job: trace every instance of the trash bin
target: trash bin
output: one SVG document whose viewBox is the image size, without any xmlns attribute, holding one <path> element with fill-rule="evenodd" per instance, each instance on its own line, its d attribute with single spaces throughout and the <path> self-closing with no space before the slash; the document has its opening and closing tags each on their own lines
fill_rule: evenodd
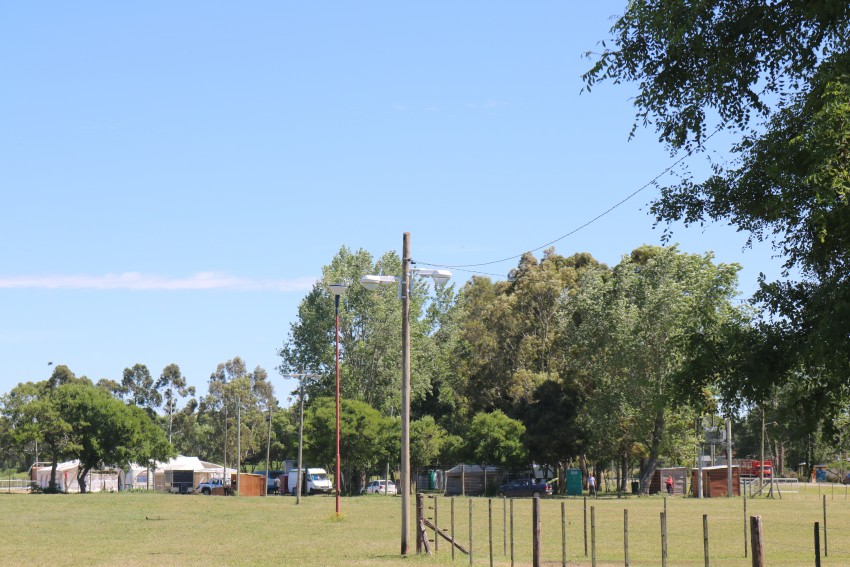
<svg viewBox="0 0 850 567">
<path fill-rule="evenodd" d="M 639 481 L 632 481 L 631 484 L 631 492 L 634 494 L 639 494 L 640 490 L 640 485 Z"/>
</svg>

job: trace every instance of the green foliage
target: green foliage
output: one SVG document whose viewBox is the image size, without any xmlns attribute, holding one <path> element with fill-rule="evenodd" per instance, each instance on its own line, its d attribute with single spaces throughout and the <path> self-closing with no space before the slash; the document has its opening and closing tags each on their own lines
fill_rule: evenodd
<svg viewBox="0 0 850 567">
<path fill-rule="evenodd" d="M 410 445 L 411 465 L 414 470 L 440 463 L 440 455 L 442 451 L 446 436 L 445 430 L 437 424 L 433 416 L 429 415 L 410 423 Z"/>
<path fill-rule="evenodd" d="M 240 452 L 238 456 L 240 463 L 256 463 L 265 459 L 268 431 L 267 412 L 276 408 L 273 388 L 264 369 L 258 366 L 252 371 L 248 371 L 245 361 L 237 356 L 217 366 L 216 371 L 211 374 L 208 384 L 208 394 L 202 398 L 198 407 L 197 423 L 193 424 L 187 419 L 191 434 L 197 437 L 199 444 L 199 457 L 210 459 L 221 455 L 222 459 L 235 462 L 238 448 Z"/>
<path fill-rule="evenodd" d="M 677 420 L 693 422 L 685 402 L 692 397 L 679 395 L 682 383 L 692 378 L 682 371 L 689 356 L 688 339 L 695 334 L 710 333 L 738 315 L 730 300 L 735 296 L 737 265 L 713 264 L 711 254 L 703 256 L 681 253 L 675 248 L 641 247 L 625 258 L 612 271 L 598 270 L 587 272 L 577 293 L 564 302 L 565 347 L 570 354 L 566 373 L 584 387 L 587 396 L 586 417 L 591 433 L 591 452 L 598 459 L 630 459 L 636 456 L 647 459 L 641 475 L 644 485 L 652 473 L 668 434 L 667 429 L 674 412 Z M 668 445 L 668 454 L 676 451 Z"/>
<path fill-rule="evenodd" d="M 553 249 L 547 249 L 540 263 L 530 254 L 524 254 L 517 268 L 510 273 L 509 281 L 493 283 L 487 278 L 474 277 L 461 291 L 458 300 L 458 319 L 455 346 L 457 372 L 461 379 L 456 387 L 463 400 L 467 418 L 477 412 L 499 409 L 513 416 L 517 403 L 527 402 L 536 388 L 548 379 L 557 378 L 561 355 L 558 345 L 560 328 L 557 324 L 559 301 L 563 295 L 575 293 L 582 273 L 599 265 L 589 254 L 578 254 L 568 257 L 557 255 Z"/>
<path fill-rule="evenodd" d="M 161 395 L 154 386 L 154 381 L 146 365 L 142 364 L 136 364 L 131 368 L 125 368 L 123 372 L 122 385 L 123 390 L 132 402 L 138 406 L 143 408 L 147 408 L 151 411 L 160 405 L 162 401 Z"/>
<path fill-rule="evenodd" d="M 363 250 L 352 252 L 344 246 L 323 271 L 322 277 L 299 306 L 297 321 L 292 324 L 289 337 L 279 352 L 282 360 L 280 368 L 282 373 L 310 371 L 321 375 L 321 379 L 306 383 L 308 398 L 332 395 L 335 391 L 335 335 L 334 300 L 327 288 L 330 283 L 346 282 L 350 285 L 340 302 L 340 320 L 341 391 L 343 398 L 363 401 L 385 413 L 398 415 L 400 411 L 401 325 L 401 307 L 396 286 L 383 286 L 375 291 L 367 290 L 358 283 L 362 276 L 368 274 L 400 275 L 401 267 L 398 255 L 390 251 L 374 262 L 371 255 Z M 433 376 L 441 369 L 432 365 L 434 349 L 429 332 L 441 314 L 438 307 L 425 318 L 423 314 L 426 297 L 425 283 L 414 279 L 411 291 L 411 391 L 414 402 L 420 402 L 433 392 Z"/>
<path fill-rule="evenodd" d="M 195 392 L 195 387 L 188 385 L 177 364 L 169 364 L 163 369 L 162 373 L 154 386 L 157 391 L 161 393 L 168 421 L 167 433 L 169 442 L 172 442 L 172 436 L 174 415 L 177 410 L 177 403 L 178 397 L 194 396 Z"/>
<path fill-rule="evenodd" d="M 590 433 L 586 428 L 586 420 L 582 419 L 584 409 L 584 396 L 576 384 L 566 385 L 563 381 L 549 380 L 539 385 L 534 391 L 530 401 L 519 409 L 519 415 L 526 429 L 525 440 L 531 460 L 536 463 L 555 464 L 563 464 L 585 453 Z"/>
<path fill-rule="evenodd" d="M 52 400 L 57 410 L 70 427 L 67 455 L 80 460 L 78 479 L 81 491 L 85 492 L 85 478 L 90 470 L 108 464 L 136 462 L 144 463 L 166 459 L 173 454 L 173 450 L 160 428 L 153 424 L 145 411 L 134 405 L 126 405 L 102 389 L 85 384 L 66 384 L 56 389 Z"/>
<path fill-rule="evenodd" d="M 520 421 L 512 419 L 499 410 L 487 413 L 479 413 L 474 416 L 465 435 L 467 455 L 475 462 L 483 467 L 491 465 L 506 467 L 514 467 L 527 463 L 527 453 L 522 437 L 525 431 L 525 427 Z"/>
<path fill-rule="evenodd" d="M 19 448 L 31 441 L 39 443 L 45 456 L 55 465 L 61 460 L 80 459 L 79 479 L 81 490 L 85 491 L 85 476 L 94 468 L 106 465 L 121 465 L 131 462 L 145 463 L 168 458 L 173 452 L 162 431 L 141 408 L 131 404 L 127 405 L 113 397 L 106 389 L 92 385 L 90 381 L 76 378 L 66 367 L 57 367 L 51 379 L 44 382 L 20 384 L 2 399 L 2 412 L 8 441 Z M 55 475 L 49 488 L 55 490 Z"/>
<path fill-rule="evenodd" d="M 342 399 L 340 411 L 340 450 L 343 478 L 354 479 L 383 463 L 396 460 L 400 449 L 400 419 L 385 416 L 364 402 Z M 336 459 L 336 409 L 335 398 L 319 398 L 314 400 L 305 414 L 304 435 L 304 446 L 305 458 L 310 462 L 323 464 L 329 471 L 333 469 Z"/>
<path fill-rule="evenodd" d="M 732 144 L 727 162 L 712 162 L 713 174 L 701 181 L 686 173 L 677 185 L 665 188 L 652 210 L 659 222 L 684 221 L 687 225 L 715 221 L 728 222 L 754 239 L 771 241 L 786 261 L 786 276 L 775 282 L 764 281 L 756 298 L 767 316 L 761 329 L 744 337 L 752 348 L 726 357 L 727 375 L 747 375 L 747 380 L 729 380 L 724 395 L 728 404 L 742 397 L 753 404 L 763 401 L 773 385 L 781 387 L 801 380 L 809 382 L 807 407 L 819 406 L 819 426 L 831 431 L 850 397 L 845 364 L 850 355 L 850 279 L 850 149 L 850 4 L 843 0 L 780 0 L 687 2 L 676 0 L 669 2 L 633 1 L 611 30 L 614 44 L 603 52 L 585 78 L 588 88 L 603 80 L 638 82 L 640 91 L 635 99 L 639 122 L 653 124 L 672 150 L 700 148 L 711 132 L 710 117 L 719 116 L 720 128 L 731 124 L 739 137 Z M 735 343 L 732 339 L 715 343 L 714 350 L 728 352 L 722 345 Z M 789 273 L 799 273 L 799 281 L 790 280 Z M 773 356 L 777 362 L 758 361 Z"/>
</svg>

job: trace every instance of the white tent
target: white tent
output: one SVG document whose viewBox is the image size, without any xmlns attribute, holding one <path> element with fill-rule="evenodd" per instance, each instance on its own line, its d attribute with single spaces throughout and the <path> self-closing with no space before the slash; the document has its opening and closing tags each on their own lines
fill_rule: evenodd
<svg viewBox="0 0 850 567">
<path fill-rule="evenodd" d="M 79 460 L 73 460 L 57 464 L 56 477 L 57 489 L 63 492 L 80 492 L 77 476 L 79 471 Z M 88 491 L 94 492 L 101 491 L 118 491 L 118 471 L 110 468 L 101 470 L 93 470 L 88 473 L 86 481 Z M 42 463 L 35 468 L 35 481 L 41 489 L 45 489 L 49 487 L 52 465 Z"/>
<path fill-rule="evenodd" d="M 179 455 L 166 462 L 158 462 L 154 476 L 154 490 L 171 490 L 172 471 L 194 471 L 194 487 L 213 478 L 221 478 L 228 479 L 237 472 L 235 468 L 226 468 L 222 465 L 201 460 L 197 457 Z"/>
<path fill-rule="evenodd" d="M 151 478 L 149 484 L 149 473 L 154 473 L 153 469 L 134 463 L 132 463 L 124 473 L 124 489 L 153 489 L 153 479 Z"/>
<path fill-rule="evenodd" d="M 153 489 L 167 491 L 171 489 L 172 471 L 194 471 L 194 487 L 213 478 L 222 478 L 229 479 L 237 470 L 233 468 L 225 468 L 221 465 L 200 460 L 198 457 L 178 456 L 166 462 L 157 462 L 154 470 L 137 464 L 132 464 L 125 470 L 119 467 L 107 467 L 103 470 L 90 471 L 87 478 L 87 491 L 115 491 L 119 489 L 119 474 L 125 475 L 122 488 Z M 58 463 L 56 476 L 57 488 L 63 492 L 80 492 L 77 477 L 79 470 L 79 460 Z M 52 469 L 50 464 L 40 463 L 35 469 L 35 482 L 42 488 L 48 488 Z M 148 478 L 149 471 L 152 476 Z"/>
</svg>

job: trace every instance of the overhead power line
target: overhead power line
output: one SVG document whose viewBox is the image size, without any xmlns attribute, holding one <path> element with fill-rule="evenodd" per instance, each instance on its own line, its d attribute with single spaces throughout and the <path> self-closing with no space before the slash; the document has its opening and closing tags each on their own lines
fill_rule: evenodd
<svg viewBox="0 0 850 567">
<path fill-rule="evenodd" d="M 690 150 L 649 181 L 601 213 L 586 222 L 563 235 L 551 241 L 521 253 L 497 260 L 479 263 L 456 265 L 441 264 L 423 261 L 417 262 L 426 265 L 441 268 L 454 269 L 488 275 L 496 275 L 483 272 L 477 272 L 470 270 L 463 270 L 463 268 L 471 268 L 487 266 L 521 258 L 523 254 L 542 250 L 582 230 L 609 214 L 653 184 L 683 161 L 692 155 L 694 150 Z M 721 125 L 705 139 L 703 144 L 720 131 L 726 125 Z"/>
</svg>

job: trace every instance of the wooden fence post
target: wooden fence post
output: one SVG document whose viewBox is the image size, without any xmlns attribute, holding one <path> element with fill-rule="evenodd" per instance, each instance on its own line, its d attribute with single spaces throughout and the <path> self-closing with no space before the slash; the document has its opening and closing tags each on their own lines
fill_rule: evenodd
<svg viewBox="0 0 850 567">
<path fill-rule="evenodd" d="M 628 510 L 624 508 L 624 561 L 625 567 L 630 567 L 629 558 L 629 531 Z"/>
<path fill-rule="evenodd" d="M 583 500 L 584 504 L 584 508 L 583 510 L 584 516 L 584 554 L 587 559 L 588 555 L 588 540 L 587 517 L 587 498 L 585 495 Z"/>
<path fill-rule="evenodd" d="M 596 567 L 596 528 L 595 511 L 595 507 L 591 505 L 591 561 L 592 567 Z"/>
<path fill-rule="evenodd" d="M 469 500 L 469 564 L 473 566 L 473 502 L 471 498 Z"/>
<path fill-rule="evenodd" d="M 540 501 L 540 496 L 535 494 L 532 500 L 533 504 L 533 557 L 532 563 L 533 567 L 541 567 L 541 524 Z"/>
<path fill-rule="evenodd" d="M 666 515 L 664 512 L 660 512 L 661 534 L 661 563 L 662 567 L 667 567 L 667 532 Z"/>
<path fill-rule="evenodd" d="M 744 521 L 743 525 L 744 541 L 744 558 L 748 558 L 748 541 L 747 528 L 748 524 L 747 507 L 747 494 L 745 489 L 744 493 L 743 506 L 743 511 Z"/>
<path fill-rule="evenodd" d="M 752 567 L 765 567 L 764 558 L 764 548 L 762 536 L 762 519 L 760 515 L 750 517 L 750 530 L 752 550 Z"/>
<path fill-rule="evenodd" d="M 828 558 L 828 549 L 827 526 L 827 510 L 826 497 L 824 494 L 823 499 L 823 540 L 824 556 Z"/>
<path fill-rule="evenodd" d="M 423 495 L 419 492 L 416 496 L 416 532 L 417 536 L 416 541 L 416 553 L 420 554 L 422 551 L 423 542 L 422 541 L 424 530 L 424 526 L 423 521 L 424 517 L 423 502 Z"/>
<path fill-rule="evenodd" d="M 814 526 L 814 538 L 815 560 L 815 567 L 821 567 L 820 551 L 819 532 L 819 523 L 815 521 Z"/>
<path fill-rule="evenodd" d="M 455 561 L 455 499 L 453 496 L 451 499 L 451 526 L 452 560 Z"/>
<path fill-rule="evenodd" d="M 433 497 L 434 503 L 434 524 L 435 528 L 434 545 L 434 552 L 436 556 L 438 550 L 439 542 L 439 538 L 436 533 L 439 528 L 438 515 L 438 498 L 435 494 Z"/>
<path fill-rule="evenodd" d="M 562 567 L 567 567 L 567 555 L 566 532 L 566 519 L 565 502 L 561 501 L 561 525 L 562 547 Z"/>
<path fill-rule="evenodd" d="M 503 555 L 507 555 L 507 497 L 503 495 Z"/>
<path fill-rule="evenodd" d="M 493 567 L 494 562 L 493 553 L 493 525 L 492 502 L 492 498 L 488 498 L 488 525 L 489 547 L 489 557 L 490 567 Z"/>
<path fill-rule="evenodd" d="M 510 500 L 510 549 L 511 567 L 514 567 L 514 561 L 515 557 L 514 552 L 514 500 L 512 497 Z"/>
<path fill-rule="evenodd" d="M 710 565 L 709 543 L 708 520 L 708 515 L 704 513 L 703 518 L 703 526 L 704 548 L 704 561 L 705 567 L 709 567 Z"/>
</svg>

